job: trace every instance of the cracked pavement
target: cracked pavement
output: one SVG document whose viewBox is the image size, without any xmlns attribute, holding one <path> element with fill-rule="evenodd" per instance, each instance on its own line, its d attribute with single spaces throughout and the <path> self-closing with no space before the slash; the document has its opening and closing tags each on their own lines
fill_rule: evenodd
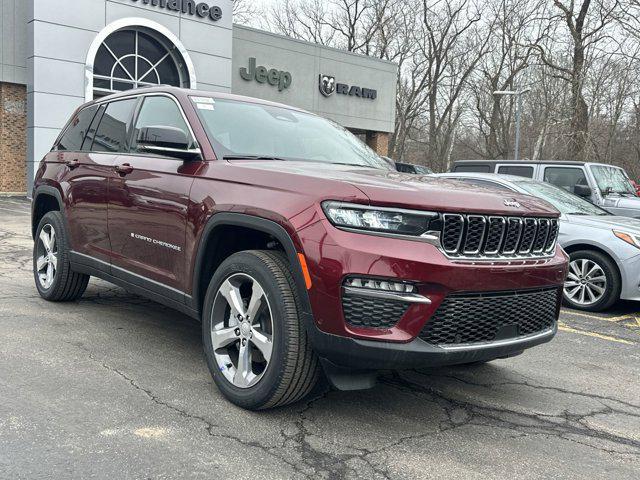
<svg viewBox="0 0 640 480">
<path fill-rule="evenodd" d="M 563 311 L 558 338 L 515 358 L 480 366 L 383 373 L 378 387 L 362 392 L 329 392 L 313 396 L 296 405 L 260 413 L 248 413 L 226 402 L 213 385 L 203 358 L 199 324 L 177 312 L 93 278 L 82 300 L 68 304 L 51 304 L 40 299 L 33 284 L 28 201 L 0 197 L 0 479 L 56 478 L 180 479 L 195 478 L 275 479 L 548 478 L 639 478 L 640 472 L 640 322 L 636 316 L 640 304 L 622 304 L 605 316 Z"/>
</svg>

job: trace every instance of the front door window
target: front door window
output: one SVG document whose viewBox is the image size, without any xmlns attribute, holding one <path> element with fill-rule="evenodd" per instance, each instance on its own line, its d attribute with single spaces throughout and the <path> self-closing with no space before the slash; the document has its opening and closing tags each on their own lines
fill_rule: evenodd
<svg viewBox="0 0 640 480">
<path fill-rule="evenodd" d="M 575 193 L 575 186 L 578 185 L 589 186 L 584 170 L 582 168 L 572 167 L 546 167 L 544 175 L 544 181 L 562 188 L 571 193 Z"/>
<path fill-rule="evenodd" d="M 180 110 L 175 101 L 168 97 L 164 96 L 150 96 L 145 98 L 136 122 L 133 140 L 132 150 L 141 151 L 137 149 L 137 140 L 140 130 L 147 127 L 158 126 L 175 128 L 183 131 L 188 139 L 190 136 L 188 127 Z"/>
</svg>

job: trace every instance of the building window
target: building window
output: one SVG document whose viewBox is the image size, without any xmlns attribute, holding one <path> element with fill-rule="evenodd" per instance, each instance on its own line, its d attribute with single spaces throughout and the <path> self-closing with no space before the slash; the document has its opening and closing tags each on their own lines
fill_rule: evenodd
<svg viewBox="0 0 640 480">
<path fill-rule="evenodd" d="M 147 28 L 127 28 L 115 32 L 108 36 L 100 46 L 95 57 L 93 75 L 93 90 L 94 98 L 98 98 L 112 93 L 142 87 L 162 84 L 190 88 L 189 74 L 186 68 L 185 62 L 177 48 L 161 35 Z"/>
</svg>

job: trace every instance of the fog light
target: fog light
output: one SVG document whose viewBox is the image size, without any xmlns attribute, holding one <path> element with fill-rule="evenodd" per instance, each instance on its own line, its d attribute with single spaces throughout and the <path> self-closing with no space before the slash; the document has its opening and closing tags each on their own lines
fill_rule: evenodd
<svg viewBox="0 0 640 480">
<path fill-rule="evenodd" d="M 352 278 L 345 279 L 344 286 L 350 287 L 384 291 L 388 292 L 407 293 L 417 293 L 417 289 L 414 285 L 407 283 L 375 279 L 367 278 Z"/>
</svg>

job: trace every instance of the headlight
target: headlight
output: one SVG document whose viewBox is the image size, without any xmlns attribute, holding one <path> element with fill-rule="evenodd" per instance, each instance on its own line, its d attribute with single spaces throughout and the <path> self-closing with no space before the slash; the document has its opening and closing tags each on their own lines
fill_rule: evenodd
<svg viewBox="0 0 640 480">
<path fill-rule="evenodd" d="M 640 248 L 640 238 L 639 236 L 634 234 L 630 234 L 625 232 L 613 230 L 614 235 L 625 242 L 638 248 Z"/>
<path fill-rule="evenodd" d="M 327 201 L 322 204 L 323 209 L 331 223 L 338 227 L 390 233 L 413 236 L 419 236 L 428 231 L 430 221 L 438 216 L 432 212 L 427 212 L 379 207 L 371 207 L 363 205 L 343 203 L 332 201 Z"/>
</svg>

